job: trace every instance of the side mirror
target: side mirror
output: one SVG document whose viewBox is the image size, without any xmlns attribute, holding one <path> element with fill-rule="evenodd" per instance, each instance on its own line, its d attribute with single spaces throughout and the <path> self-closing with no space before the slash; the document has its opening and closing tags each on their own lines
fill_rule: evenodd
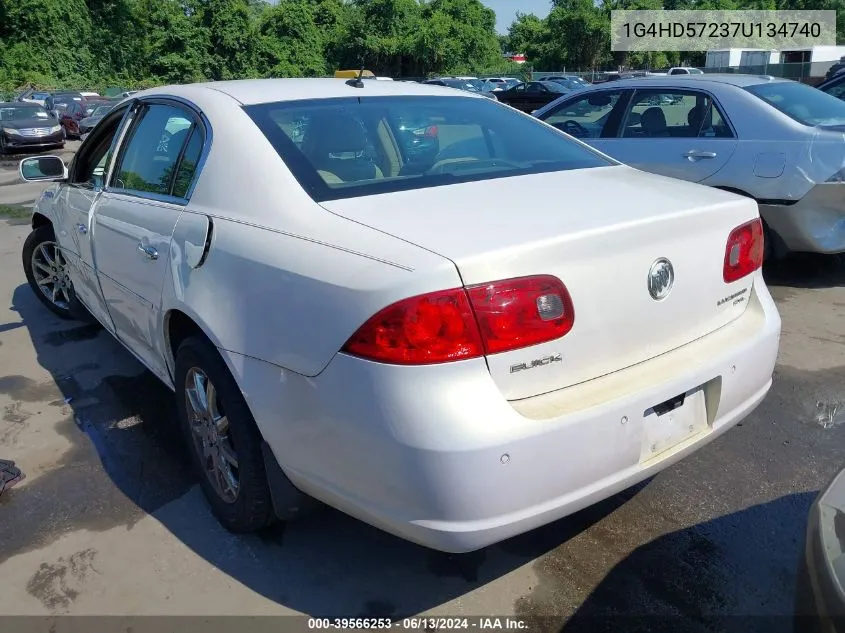
<svg viewBox="0 0 845 633">
<path fill-rule="evenodd" d="M 26 182 L 57 181 L 65 180 L 68 176 L 68 171 L 62 159 L 57 156 L 39 156 L 25 159 L 21 161 L 19 168 L 21 179 Z"/>
</svg>

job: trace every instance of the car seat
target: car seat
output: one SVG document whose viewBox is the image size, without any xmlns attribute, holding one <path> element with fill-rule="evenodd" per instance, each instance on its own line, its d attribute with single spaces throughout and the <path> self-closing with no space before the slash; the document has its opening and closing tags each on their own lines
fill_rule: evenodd
<svg viewBox="0 0 845 633">
<path fill-rule="evenodd" d="M 669 137 L 669 132 L 664 112 L 660 107 L 651 107 L 642 112 L 641 122 L 641 126 L 648 137 Z"/>
<path fill-rule="evenodd" d="M 328 183 L 337 179 L 343 182 L 351 182 L 383 178 L 383 173 L 367 153 L 368 145 L 366 133 L 360 120 L 346 113 L 332 111 L 312 115 L 303 139 L 302 151 L 314 167 Z"/>
</svg>

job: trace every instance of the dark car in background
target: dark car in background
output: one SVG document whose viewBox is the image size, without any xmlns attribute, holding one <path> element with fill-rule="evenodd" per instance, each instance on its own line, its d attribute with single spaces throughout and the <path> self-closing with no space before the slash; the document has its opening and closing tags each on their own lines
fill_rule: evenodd
<svg viewBox="0 0 845 633">
<path fill-rule="evenodd" d="M 86 97 L 83 108 L 84 110 L 85 117 L 90 117 L 97 108 L 103 106 L 111 106 L 118 102 L 115 100 L 102 97 Z"/>
<path fill-rule="evenodd" d="M 85 99 L 79 91 L 57 91 L 49 94 L 45 100 L 45 107 L 48 112 L 57 110 L 57 105 L 61 103 L 66 104 L 72 102 L 77 102 L 81 104 L 85 104 Z"/>
<path fill-rule="evenodd" d="M 559 83 L 551 81 L 533 81 L 525 83 L 520 83 L 512 88 L 495 93 L 498 100 L 519 110 L 530 113 L 539 108 L 548 104 L 566 94 L 572 92 Z"/>
<path fill-rule="evenodd" d="M 36 103 L 22 102 L 16 102 L 0 103 L 0 155 L 15 149 L 41 149 L 51 147 L 64 147 L 64 139 L 61 127 L 57 119 L 50 115 L 45 108 Z"/>
<path fill-rule="evenodd" d="M 90 112 L 87 112 L 87 116 L 79 121 L 77 125 L 80 137 L 83 141 L 89 132 L 96 126 L 96 124 L 114 108 L 116 102 L 100 102 L 93 105 Z"/>
<path fill-rule="evenodd" d="M 495 100 L 497 98 L 491 90 L 485 90 L 482 81 L 475 79 L 463 79 L 451 77 L 443 77 L 429 80 L 422 82 L 426 84 L 444 86 L 475 93 Z"/>
<path fill-rule="evenodd" d="M 79 128 L 79 124 L 85 117 L 85 108 L 84 103 L 76 100 L 62 101 L 57 100 L 54 107 L 54 111 L 63 130 L 65 138 L 78 138 L 81 133 Z"/>
<path fill-rule="evenodd" d="M 842 71 L 834 75 L 830 78 L 820 84 L 816 87 L 820 90 L 838 98 L 841 100 L 845 100 L 845 67 Z"/>
<path fill-rule="evenodd" d="M 439 130 L 436 121 L 415 116 L 399 120 L 396 128 L 398 132 L 397 139 L 404 162 L 403 172 L 407 175 L 421 173 L 431 167 L 440 151 Z"/>
<path fill-rule="evenodd" d="M 552 75 L 543 77 L 536 80 L 541 82 L 550 81 L 559 83 L 569 90 L 576 90 L 591 85 L 589 82 L 578 76 L 568 75 Z"/>
<path fill-rule="evenodd" d="M 824 79 L 828 80 L 841 73 L 845 70 L 845 55 L 840 60 L 832 65 L 828 70 Z"/>
</svg>

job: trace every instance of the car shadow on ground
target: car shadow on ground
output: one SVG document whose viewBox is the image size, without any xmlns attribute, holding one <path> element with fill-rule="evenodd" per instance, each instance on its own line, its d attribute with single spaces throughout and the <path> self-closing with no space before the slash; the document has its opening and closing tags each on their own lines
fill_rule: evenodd
<svg viewBox="0 0 845 633">
<path fill-rule="evenodd" d="M 637 548 L 613 568 L 562 628 L 563 633 L 676 633 L 791 633 L 797 624 L 799 633 L 808 631 L 813 619 L 807 610 L 800 610 L 801 621 L 796 622 L 793 611 L 799 588 L 797 572 L 804 545 L 807 515 L 817 492 L 804 492 L 786 496 L 677 531 L 671 532 Z"/>
<path fill-rule="evenodd" d="M 326 507 L 294 523 L 273 526 L 256 535 L 236 536 L 228 533 L 213 519 L 188 465 L 187 449 L 178 428 L 173 394 L 100 327 L 58 320 L 42 306 L 25 283 L 14 290 L 13 307 L 29 332 L 39 363 L 53 378 L 42 383 L 15 374 L 0 378 L 0 390 L 17 403 L 17 410 L 6 410 L 6 422 L 16 416 L 25 425 L 29 414 L 44 407 L 58 407 L 65 419 L 56 427 L 72 446 L 51 469 L 0 498 L 0 505 L 10 505 L 4 512 L 4 539 L 0 544 L 0 563 L 17 554 L 47 545 L 68 532 L 80 529 L 99 531 L 133 525 L 150 514 L 193 552 L 252 590 L 285 607 L 319 617 L 369 616 L 399 618 L 429 610 L 500 578 L 571 539 L 633 498 L 644 483 L 568 518 L 476 553 L 451 556 L 411 544 Z"/>
<path fill-rule="evenodd" d="M 781 260 L 766 264 L 764 268 L 764 275 L 767 285 L 794 288 L 826 288 L 840 286 L 845 286 L 845 255 L 822 255 L 807 253 L 793 253 Z"/>
</svg>

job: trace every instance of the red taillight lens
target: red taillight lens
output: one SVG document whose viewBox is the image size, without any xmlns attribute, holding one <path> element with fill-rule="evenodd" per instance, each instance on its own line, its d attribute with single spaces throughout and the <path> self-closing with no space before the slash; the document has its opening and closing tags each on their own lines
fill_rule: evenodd
<svg viewBox="0 0 845 633">
<path fill-rule="evenodd" d="M 487 354 L 499 353 L 542 343 L 562 337 L 570 331 L 574 324 L 574 311 L 570 295 L 561 281 L 552 275 L 511 279 L 472 287 L 467 289 L 481 332 Z"/>
<path fill-rule="evenodd" d="M 483 356 L 483 348 L 479 333 L 466 292 L 462 289 L 454 289 L 405 299 L 385 308 L 368 320 L 349 340 L 342 351 L 366 358 L 383 362 L 410 365 L 436 363 Z"/>
<path fill-rule="evenodd" d="M 759 218 L 735 228 L 729 236 L 726 247 L 723 270 L 723 278 L 726 283 L 734 282 L 752 273 L 762 266 L 764 250 L 764 234 L 761 220 Z"/>
<path fill-rule="evenodd" d="M 550 275 L 505 280 L 467 288 L 437 292 L 402 300 L 380 311 L 366 322 L 349 340 L 343 348 L 344 352 L 382 362 L 410 365 L 446 362 L 503 352 L 538 344 L 562 337 L 571 330 L 574 323 L 574 310 L 569 293 L 560 280 Z"/>
</svg>

